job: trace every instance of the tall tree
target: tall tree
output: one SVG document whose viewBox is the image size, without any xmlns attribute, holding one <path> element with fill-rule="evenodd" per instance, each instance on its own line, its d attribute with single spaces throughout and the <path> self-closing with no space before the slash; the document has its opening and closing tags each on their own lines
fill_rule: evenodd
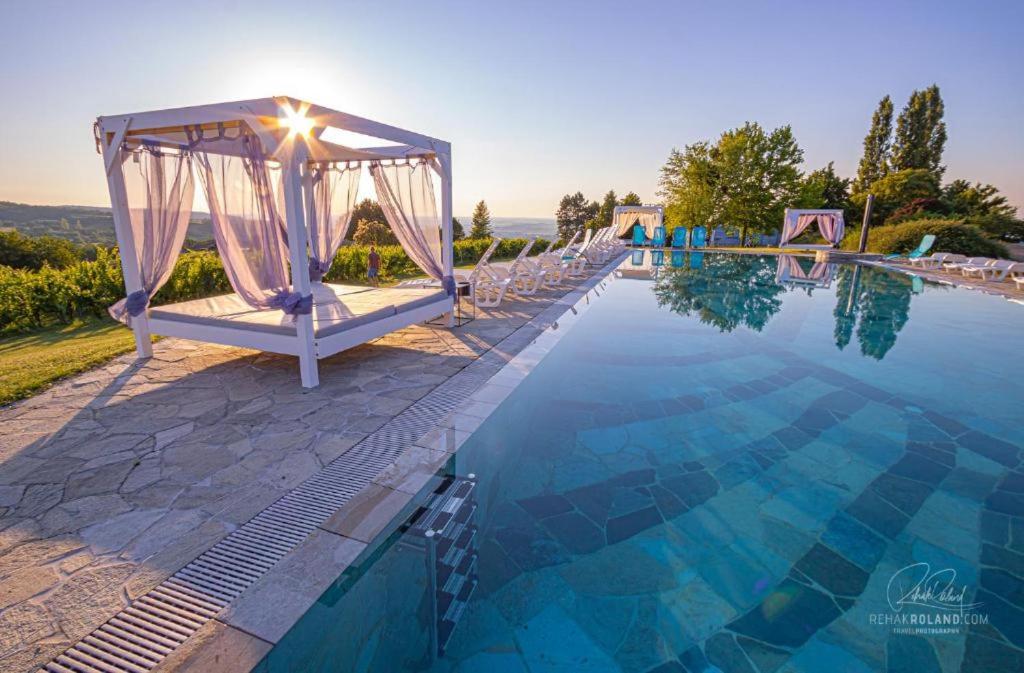
<svg viewBox="0 0 1024 673">
<path fill-rule="evenodd" d="M 379 203 L 372 199 L 367 198 L 355 205 L 352 212 L 351 221 L 356 224 L 363 220 L 387 224 L 383 210 Z"/>
<path fill-rule="evenodd" d="M 623 197 L 619 203 L 619 205 L 635 205 L 637 206 L 642 205 L 642 201 L 640 197 L 634 192 L 630 191 Z"/>
<path fill-rule="evenodd" d="M 845 209 L 849 207 L 849 193 L 850 179 L 841 178 L 834 170 L 834 162 L 829 162 L 827 167 L 810 172 L 803 180 L 801 188 L 801 206 L 807 208 Z"/>
<path fill-rule="evenodd" d="M 690 228 L 698 225 L 708 227 L 715 221 L 719 204 L 715 171 L 711 153 L 711 145 L 707 142 L 699 142 L 686 146 L 683 151 L 673 148 L 666 163 L 661 169 L 658 195 L 662 197 L 666 205 L 665 216 L 667 224 L 672 228 L 679 226 Z"/>
<path fill-rule="evenodd" d="M 943 120 L 944 106 L 938 86 L 934 84 L 923 91 L 915 90 L 897 119 L 892 162 L 894 170 L 925 169 L 940 177 L 945 169 L 941 164 L 942 155 L 947 137 L 945 124 Z"/>
<path fill-rule="evenodd" d="M 487 238 L 492 236 L 491 221 L 491 216 L 488 208 L 484 200 L 481 200 L 475 207 L 472 217 L 472 223 L 469 238 Z"/>
<path fill-rule="evenodd" d="M 601 203 L 597 214 L 595 217 L 595 222 L 596 228 L 600 228 L 610 226 L 612 222 L 615 207 L 619 204 L 616 193 L 610 189 L 605 195 Z"/>
<path fill-rule="evenodd" d="M 453 233 L 453 240 L 461 240 L 465 238 L 465 234 L 464 229 L 462 225 L 457 218 L 452 217 Z"/>
<path fill-rule="evenodd" d="M 713 159 L 719 196 L 721 223 L 741 228 L 741 240 L 745 240 L 749 231 L 768 233 L 775 230 L 781 225 L 784 209 L 799 196 L 801 176 L 799 168 L 803 155 L 789 126 L 782 126 L 768 133 L 757 123 L 748 122 L 741 127 L 727 131 L 723 134 L 714 148 Z"/>
<path fill-rule="evenodd" d="M 890 170 L 893 105 L 890 97 L 886 95 L 879 103 L 872 117 L 871 127 L 863 142 L 863 154 L 859 164 L 856 178 L 853 184 L 854 193 L 865 191 L 873 182 L 886 176 Z"/>
<path fill-rule="evenodd" d="M 978 182 L 973 185 L 967 180 L 958 179 L 946 185 L 942 190 L 941 198 L 954 213 L 971 216 L 983 216 L 992 214 L 1014 216 L 1016 212 L 1016 208 L 1010 205 L 1006 197 L 999 193 L 998 189 L 992 185 Z"/>
<path fill-rule="evenodd" d="M 564 240 L 568 240 L 578 231 L 582 230 L 590 220 L 596 216 L 599 209 L 597 202 L 589 202 L 581 192 L 576 192 L 575 194 L 563 196 L 556 212 L 556 219 L 559 237 Z"/>
</svg>

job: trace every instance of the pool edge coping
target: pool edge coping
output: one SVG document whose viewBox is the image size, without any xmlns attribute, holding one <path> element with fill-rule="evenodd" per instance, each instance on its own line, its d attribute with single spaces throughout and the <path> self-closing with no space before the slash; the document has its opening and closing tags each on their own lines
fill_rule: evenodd
<svg viewBox="0 0 1024 673">
<path fill-rule="evenodd" d="M 247 589 L 150 670 L 160 673 L 191 671 L 218 673 L 252 671 L 295 625 L 347 568 L 357 563 L 384 542 L 402 519 L 395 520 L 400 512 L 410 504 L 426 484 L 498 406 L 493 396 L 500 395 L 499 403 L 521 383 L 557 341 L 567 332 L 549 329 L 589 297 L 592 290 L 610 278 L 627 253 L 621 253 L 595 269 L 592 274 L 473 361 L 495 352 L 505 363 L 471 393 L 461 407 L 443 417 L 411 444 L 386 468 Z M 290 595 L 291 599 L 285 613 L 255 629 L 242 611 L 267 610 L 267 592 Z M 365 519 L 350 521 L 348 516 L 373 501 L 374 494 L 385 499 L 385 509 L 375 508 L 384 515 L 368 527 Z M 400 466 L 404 458 L 426 451 L 428 460 Z M 546 334 L 558 334 L 556 338 L 537 343 Z M 473 413 L 464 412 L 472 406 Z"/>
</svg>

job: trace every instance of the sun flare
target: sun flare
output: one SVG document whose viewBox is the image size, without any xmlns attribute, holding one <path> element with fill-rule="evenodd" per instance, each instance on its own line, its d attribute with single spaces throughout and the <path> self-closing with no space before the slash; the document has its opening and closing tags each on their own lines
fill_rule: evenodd
<svg viewBox="0 0 1024 673">
<path fill-rule="evenodd" d="M 293 109 L 290 104 L 284 103 L 282 106 L 283 117 L 279 118 L 279 122 L 280 126 L 289 130 L 289 136 L 300 135 L 305 136 L 309 136 L 315 124 L 314 120 L 305 114 L 306 110 L 304 106 L 297 110 Z"/>
</svg>

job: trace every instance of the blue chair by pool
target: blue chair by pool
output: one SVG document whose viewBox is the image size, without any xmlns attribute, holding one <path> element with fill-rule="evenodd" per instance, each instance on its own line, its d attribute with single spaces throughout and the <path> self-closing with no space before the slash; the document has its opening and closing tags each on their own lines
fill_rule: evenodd
<svg viewBox="0 0 1024 673">
<path fill-rule="evenodd" d="M 923 235 L 923 237 L 917 248 L 906 255 L 895 254 L 886 256 L 885 259 L 895 259 L 905 257 L 908 259 L 916 259 L 925 255 L 931 248 L 934 244 L 936 238 L 935 235 L 929 234 Z"/>
<path fill-rule="evenodd" d="M 685 227 L 678 226 L 673 230 L 672 237 L 672 248 L 681 248 L 686 247 L 688 231 Z"/>
<path fill-rule="evenodd" d="M 652 246 L 656 248 L 661 248 L 665 246 L 666 238 L 665 226 L 657 226 L 654 230 L 652 241 Z"/>
<path fill-rule="evenodd" d="M 646 241 L 645 229 L 642 225 L 638 224 L 633 227 L 632 245 L 637 246 L 641 246 L 645 245 Z"/>
<path fill-rule="evenodd" d="M 702 248 L 706 246 L 706 242 L 707 230 L 702 226 L 695 226 L 692 231 L 690 238 L 690 247 L 695 248 Z"/>
</svg>

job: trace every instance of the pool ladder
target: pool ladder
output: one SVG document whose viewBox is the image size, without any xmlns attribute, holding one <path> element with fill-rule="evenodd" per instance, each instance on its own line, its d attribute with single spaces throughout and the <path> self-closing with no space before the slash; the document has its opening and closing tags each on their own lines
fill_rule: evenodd
<svg viewBox="0 0 1024 673">
<path fill-rule="evenodd" d="M 475 523 L 477 507 L 476 496 L 476 477 L 472 473 L 466 477 L 450 477 L 439 486 L 424 505 L 424 512 L 410 529 L 425 541 L 429 599 L 431 603 L 431 651 L 437 657 L 443 656 L 445 648 L 478 583 L 477 566 L 478 529 Z"/>
</svg>

